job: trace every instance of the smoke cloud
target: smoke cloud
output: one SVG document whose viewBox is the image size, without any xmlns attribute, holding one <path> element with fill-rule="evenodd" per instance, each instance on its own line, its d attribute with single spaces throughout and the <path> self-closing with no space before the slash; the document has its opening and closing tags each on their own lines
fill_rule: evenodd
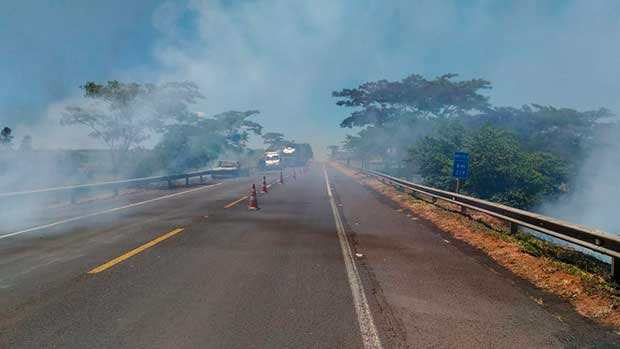
<svg viewBox="0 0 620 349">
<path fill-rule="evenodd" d="M 601 137 L 600 142 L 604 144 L 592 152 L 581 166 L 575 176 L 575 180 L 570 184 L 571 193 L 556 202 L 545 204 L 539 210 L 545 214 L 579 224 L 600 229 L 615 234 L 620 234 L 620 220 L 616 217 L 620 211 L 620 186 L 618 180 L 620 169 L 620 128 L 617 126 L 606 131 Z"/>
<path fill-rule="evenodd" d="M 170 81 L 194 81 L 207 98 L 193 107 L 208 116 L 228 110 L 261 110 L 258 120 L 268 130 L 283 132 L 287 139 L 311 143 L 318 158 L 324 158 L 327 144 L 336 144 L 346 135 L 356 132 L 337 127 L 351 110 L 335 106 L 330 92 L 384 78 L 395 80 L 414 72 L 430 77 L 449 72 L 459 72 L 463 78 L 486 78 L 494 84 L 490 93 L 492 104 L 518 106 L 529 102 L 586 110 L 604 107 L 620 113 L 618 69 L 620 48 L 615 41 L 620 34 L 619 1 L 517 1 L 513 2 L 411 1 L 346 0 L 270 1 L 138 1 L 129 3 L 119 0 L 93 5 L 73 5 L 46 6 L 35 0 L 0 4 L 0 75 L 6 78 L 0 96 L 0 126 L 12 126 L 18 142 L 26 134 L 32 135 L 35 149 L 82 148 L 102 148 L 101 143 L 88 137 L 84 129 L 59 127 L 60 111 L 80 98 L 79 85 L 90 79 L 100 82 L 111 80 L 162 83 Z M 576 192 L 570 199 L 540 209 L 548 214 L 618 232 L 618 226 L 608 218 L 620 209 L 614 184 L 619 146 L 611 132 L 606 147 L 593 152 L 570 187 Z"/>
</svg>

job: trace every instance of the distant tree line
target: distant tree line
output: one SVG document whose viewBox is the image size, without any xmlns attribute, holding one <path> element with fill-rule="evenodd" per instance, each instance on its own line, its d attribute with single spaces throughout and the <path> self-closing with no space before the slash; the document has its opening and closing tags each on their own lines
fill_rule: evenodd
<svg viewBox="0 0 620 349">
<path fill-rule="evenodd" d="M 447 74 L 430 80 L 418 75 L 411 75 L 399 81 L 382 80 L 364 83 L 356 88 L 332 92 L 339 105 L 356 109 L 339 124 L 344 128 L 361 128 L 357 134 L 346 136 L 341 148 L 330 148 L 330 156 L 360 160 L 366 167 L 369 161 L 380 161 L 387 171 L 394 171 L 394 166 L 400 167 L 401 174 L 421 176 L 425 183 L 442 189 L 453 190 L 452 163 L 454 151 L 466 151 L 470 153 L 470 176 L 461 187 L 468 194 L 518 207 L 528 208 L 568 190 L 571 178 L 569 174 L 574 172 L 590 150 L 597 146 L 597 134 L 614 123 L 612 113 L 606 109 L 584 111 L 533 104 L 518 108 L 493 106 L 483 92 L 491 88 L 490 82 L 482 79 L 456 80 L 457 74 Z"/>
</svg>

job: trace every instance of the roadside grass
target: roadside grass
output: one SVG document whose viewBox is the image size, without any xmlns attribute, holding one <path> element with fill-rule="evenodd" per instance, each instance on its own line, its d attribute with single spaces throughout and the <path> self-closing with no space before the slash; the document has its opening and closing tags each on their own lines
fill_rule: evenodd
<svg viewBox="0 0 620 349">
<path fill-rule="evenodd" d="M 482 222 L 474 220 L 477 223 L 476 230 L 489 234 L 509 243 L 513 243 L 517 244 L 522 252 L 538 258 L 542 258 L 557 268 L 580 278 L 589 294 L 599 294 L 613 298 L 616 304 L 620 299 L 620 287 L 613 279 L 609 271 L 610 268 L 608 264 L 592 256 L 568 247 L 558 245 L 541 239 L 526 232 L 520 231 L 515 234 L 510 234 L 509 228 L 493 225 L 485 224 Z M 472 220 L 471 216 L 465 215 L 464 216 Z M 454 215 L 458 213 L 451 211 Z"/>
</svg>

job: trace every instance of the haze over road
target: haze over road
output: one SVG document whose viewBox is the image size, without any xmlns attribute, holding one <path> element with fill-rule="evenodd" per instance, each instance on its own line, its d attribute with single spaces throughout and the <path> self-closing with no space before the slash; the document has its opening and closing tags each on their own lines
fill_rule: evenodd
<svg viewBox="0 0 620 349">
<path fill-rule="evenodd" d="M 220 347 L 450 347 L 553 347 L 614 346 L 615 337 L 577 315 L 565 305 L 525 284 L 478 252 L 450 238 L 426 222 L 412 219 L 377 195 L 336 170 L 315 164 L 309 172 L 276 185 L 276 173 L 268 178 L 273 184 L 268 194 L 258 195 L 260 211 L 247 211 L 246 199 L 252 183 L 260 184 L 258 177 L 225 181 L 216 185 L 196 186 L 186 193 L 100 214 L 91 213 L 127 205 L 110 199 L 54 209 L 40 222 L 26 222 L 15 231 L 64 219 L 68 222 L 0 239 L 0 347 L 147 347 L 151 348 Z M 153 200 L 155 194 L 147 192 L 130 195 L 128 204 Z M 533 300 L 545 296 L 545 307 Z"/>
</svg>

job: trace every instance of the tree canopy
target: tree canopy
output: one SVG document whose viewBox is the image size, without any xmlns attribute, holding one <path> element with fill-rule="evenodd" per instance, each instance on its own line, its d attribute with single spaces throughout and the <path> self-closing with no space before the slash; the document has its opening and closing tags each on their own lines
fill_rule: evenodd
<svg viewBox="0 0 620 349">
<path fill-rule="evenodd" d="M 84 97 L 93 103 L 76 106 L 67 107 L 61 120 L 61 125 L 82 125 L 87 127 L 91 130 L 90 137 L 102 140 L 111 152 L 115 177 L 125 164 L 129 150 L 139 145 L 148 138 L 151 132 L 161 132 L 169 122 L 181 122 L 193 119 L 196 114 L 189 111 L 189 105 L 204 97 L 200 93 L 197 86 L 190 82 L 173 82 L 160 85 L 148 84 L 126 83 L 115 81 L 108 81 L 106 85 L 93 82 L 88 82 L 80 87 L 84 92 Z"/>
<path fill-rule="evenodd" d="M 357 109 L 341 122 L 340 127 L 347 128 L 359 127 L 363 128 L 356 137 L 346 137 L 343 146 L 356 155 L 388 157 L 395 161 L 406 158 L 405 149 L 418 139 L 436 130 L 442 122 L 476 112 L 484 111 L 490 108 L 488 97 L 481 93 L 491 88 L 490 82 L 482 79 L 456 80 L 458 74 L 446 74 L 430 80 L 418 74 L 412 74 L 399 81 L 380 80 L 365 83 L 353 89 L 345 89 L 333 92 L 332 96 L 338 99 L 337 105 Z M 353 149 L 354 146 L 361 149 Z"/>
<path fill-rule="evenodd" d="M 337 105 L 356 108 L 339 126 L 346 128 L 361 127 L 357 134 L 346 136 L 342 144 L 348 157 L 359 160 L 366 166 L 370 159 L 385 166 L 382 170 L 390 172 L 391 164 L 406 162 L 412 172 L 408 176 L 419 175 L 428 185 L 453 190 L 455 179 L 451 176 L 454 151 L 470 151 L 470 178 L 463 183 L 463 190 L 472 195 L 521 207 L 529 207 L 538 203 L 545 197 L 557 195 L 561 187 L 566 188 L 571 179 L 567 173 L 573 173 L 590 151 L 601 144 L 601 133 L 615 123 L 612 112 L 603 108 L 581 111 L 568 108 L 530 104 L 517 108 L 492 105 L 484 92 L 492 87 L 485 79 L 456 80 L 457 74 L 448 74 L 429 80 L 415 73 L 398 81 L 379 80 L 362 84 L 356 88 L 333 92 Z"/>
<path fill-rule="evenodd" d="M 282 148 L 288 145 L 293 143 L 293 141 L 285 139 L 283 133 L 277 132 L 269 132 L 262 135 L 263 143 L 267 145 L 269 150 L 270 149 L 275 149 Z"/>
<path fill-rule="evenodd" d="M 481 198 L 522 208 L 532 207 L 543 199 L 561 193 L 562 186 L 567 180 L 567 164 L 552 153 L 526 150 L 519 143 L 515 135 L 508 131 L 488 126 L 468 132 L 460 125 L 455 125 L 436 137 L 425 137 L 409 150 L 412 156 L 419 166 L 419 172 L 427 184 L 444 190 L 453 190 L 455 181 L 452 177 L 452 163 L 455 151 L 467 151 L 470 155 L 470 177 L 463 182 L 462 188 L 465 193 Z"/>
<path fill-rule="evenodd" d="M 11 145 L 13 139 L 12 130 L 12 129 L 8 127 L 4 127 L 0 132 L 0 146 L 7 147 Z"/>
<path fill-rule="evenodd" d="M 484 113 L 471 116 L 462 120 L 467 127 L 478 128 L 488 125 L 511 131 L 525 148 L 532 150 L 541 149 L 555 153 L 564 159 L 578 159 L 585 155 L 589 149 L 598 145 L 597 134 L 612 123 L 611 119 L 614 115 L 608 109 L 602 108 L 594 110 L 579 111 L 568 108 L 559 108 L 533 104 L 524 106 L 520 108 L 506 107 L 496 107 L 487 109 Z"/>
<path fill-rule="evenodd" d="M 251 110 L 247 111 L 229 111 L 214 115 L 212 118 L 199 121 L 197 126 L 212 130 L 213 132 L 220 133 L 224 136 L 225 142 L 225 146 L 232 151 L 241 151 L 247 144 L 250 134 L 261 135 L 263 126 L 258 123 L 247 119 L 261 112 L 257 110 Z"/>
<path fill-rule="evenodd" d="M 140 170 L 146 173 L 151 173 L 162 169 L 168 172 L 174 173 L 203 167 L 223 154 L 239 154 L 245 149 L 250 134 L 260 135 L 263 127 L 258 123 L 247 119 L 259 113 L 256 109 L 248 111 L 230 111 L 218 114 L 208 118 L 194 118 L 185 122 L 167 126 L 160 142 L 155 146 L 152 158 L 142 164 Z"/>
<path fill-rule="evenodd" d="M 459 74 L 445 74 L 430 81 L 419 74 L 413 74 L 399 81 L 382 80 L 365 83 L 353 89 L 345 89 L 333 92 L 332 96 L 339 99 L 335 104 L 342 106 L 360 108 L 342 121 L 340 126 L 350 128 L 356 126 L 361 127 L 369 125 L 380 126 L 410 118 L 451 117 L 461 115 L 466 112 L 477 110 L 479 111 L 486 110 L 489 106 L 488 97 L 481 94 L 482 90 L 490 89 L 491 85 L 487 80 L 477 79 L 458 81 L 453 80 Z"/>
</svg>

